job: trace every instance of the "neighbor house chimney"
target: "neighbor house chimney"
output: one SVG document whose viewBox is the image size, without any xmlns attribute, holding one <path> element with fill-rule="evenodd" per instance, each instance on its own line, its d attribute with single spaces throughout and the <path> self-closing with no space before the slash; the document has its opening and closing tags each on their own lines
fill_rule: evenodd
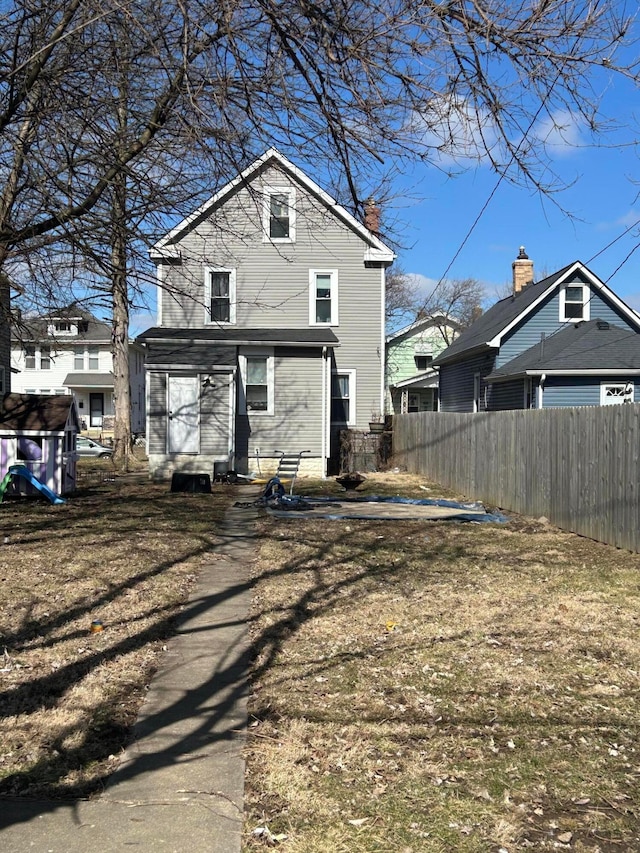
<svg viewBox="0 0 640 853">
<path fill-rule="evenodd" d="M 519 255 L 512 264 L 513 276 L 513 293 L 517 294 L 533 282 L 533 261 L 531 261 L 525 251 L 525 246 L 520 246 Z"/>
<path fill-rule="evenodd" d="M 364 224 L 367 229 L 376 235 L 378 235 L 380 231 L 380 221 L 381 213 L 380 208 L 372 197 L 371 197 L 364 202 Z"/>
</svg>

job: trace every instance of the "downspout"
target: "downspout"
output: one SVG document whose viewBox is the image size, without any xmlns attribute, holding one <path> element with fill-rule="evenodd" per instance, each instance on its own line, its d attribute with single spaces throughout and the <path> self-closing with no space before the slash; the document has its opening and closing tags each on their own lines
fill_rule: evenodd
<svg viewBox="0 0 640 853">
<path fill-rule="evenodd" d="M 327 359 L 328 350 L 327 346 L 323 346 L 322 351 L 322 365 L 321 369 L 322 375 L 322 407 L 321 416 L 322 426 L 321 443 L 322 465 L 322 474 L 323 480 L 327 475 L 327 431 L 328 427 L 327 420 L 327 371 L 328 357 Z"/>
<path fill-rule="evenodd" d="M 538 404 L 537 408 L 542 410 L 543 406 L 543 387 L 546 380 L 546 374 L 542 373 L 540 377 L 538 388 Z"/>
<path fill-rule="evenodd" d="M 381 338 L 380 349 L 381 357 L 380 396 L 380 406 L 379 410 L 384 420 L 386 401 L 386 331 L 385 327 L 386 317 L 385 313 L 386 291 L 386 285 L 385 268 L 381 267 L 380 271 L 381 279 Z"/>
</svg>

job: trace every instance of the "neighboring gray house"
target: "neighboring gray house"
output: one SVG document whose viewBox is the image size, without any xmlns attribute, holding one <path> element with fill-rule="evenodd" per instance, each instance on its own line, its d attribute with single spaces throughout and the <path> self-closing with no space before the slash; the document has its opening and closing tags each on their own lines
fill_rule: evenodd
<svg viewBox="0 0 640 853">
<path fill-rule="evenodd" d="M 139 336 L 147 348 L 146 362 L 148 395 L 147 448 L 152 476 L 170 476 L 174 471 L 211 472 L 216 462 L 242 472 L 260 465 L 263 470 L 273 469 L 278 451 L 307 452 L 301 472 L 324 476 L 338 457 L 338 432 L 346 427 L 366 430 L 372 414 L 383 409 L 384 311 L 384 272 L 395 256 L 377 237 L 379 210 L 370 203 L 367 228 L 275 149 L 271 149 L 158 242 L 150 253 L 158 268 L 158 325 Z"/>
<path fill-rule="evenodd" d="M 514 293 L 493 306 L 455 340 L 433 363 L 440 369 L 440 411 L 459 412 L 491 411 L 510 409 L 603 405 L 640 401 L 640 317 L 580 261 L 576 261 L 537 283 L 533 283 L 533 264 L 522 249 L 514 264 Z"/>
<path fill-rule="evenodd" d="M 90 312 L 74 303 L 62 309 L 14 324 L 11 335 L 12 390 L 22 394 L 51 395 L 74 394 L 82 429 L 95 434 L 109 433 L 114 413 L 114 379 L 112 369 L 111 338 L 112 333 L 111 324 L 98 319 Z M 129 351 L 131 407 L 131 426 L 134 433 L 144 432 L 145 403 L 144 382 L 144 349 L 131 341 Z"/>
<path fill-rule="evenodd" d="M 438 410 L 438 370 L 433 368 L 433 361 L 455 337 L 460 327 L 456 321 L 442 314 L 435 314 L 420 319 L 392 334 L 387 336 L 385 377 L 386 397 L 386 414 L 401 414 L 413 412 Z"/>
</svg>

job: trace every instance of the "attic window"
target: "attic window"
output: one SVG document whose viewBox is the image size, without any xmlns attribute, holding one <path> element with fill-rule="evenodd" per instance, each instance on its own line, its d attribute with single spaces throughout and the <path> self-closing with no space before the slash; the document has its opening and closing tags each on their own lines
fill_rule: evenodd
<svg viewBox="0 0 640 853">
<path fill-rule="evenodd" d="M 570 284 L 565 286 L 560 292 L 559 304 L 560 310 L 559 318 L 560 322 L 582 321 L 589 320 L 589 288 L 585 285 Z"/>
<path fill-rule="evenodd" d="M 284 187 L 272 187 L 265 190 L 263 219 L 265 239 L 272 242 L 293 242 L 295 238 L 295 213 L 294 209 L 295 193 L 294 188 Z"/>
</svg>

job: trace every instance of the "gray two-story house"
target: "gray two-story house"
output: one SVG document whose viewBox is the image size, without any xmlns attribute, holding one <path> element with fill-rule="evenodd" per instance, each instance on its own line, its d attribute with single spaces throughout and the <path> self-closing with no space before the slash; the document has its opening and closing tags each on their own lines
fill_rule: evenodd
<svg viewBox="0 0 640 853">
<path fill-rule="evenodd" d="M 384 380 L 384 272 L 395 256 L 378 236 L 379 211 L 371 202 L 366 225 L 355 218 L 277 150 L 271 149 L 216 193 L 208 202 L 179 224 L 153 247 L 151 255 L 158 268 L 158 324 L 139 336 L 147 350 L 147 447 L 152 477 L 166 477 L 177 471 L 208 472 L 218 463 L 242 472 L 276 461 L 279 451 L 305 454 L 300 472 L 324 476 L 338 457 L 338 435 L 343 428 L 366 429 L 373 411 L 382 411 Z"/>
<path fill-rule="evenodd" d="M 522 248 L 513 265 L 513 293 L 495 304 L 455 340 L 433 363 L 440 371 L 440 410 L 446 412 L 471 412 L 513 409 L 603 405 L 640 401 L 640 317 L 584 264 L 576 261 L 534 284 L 533 264 Z"/>
</svg>

